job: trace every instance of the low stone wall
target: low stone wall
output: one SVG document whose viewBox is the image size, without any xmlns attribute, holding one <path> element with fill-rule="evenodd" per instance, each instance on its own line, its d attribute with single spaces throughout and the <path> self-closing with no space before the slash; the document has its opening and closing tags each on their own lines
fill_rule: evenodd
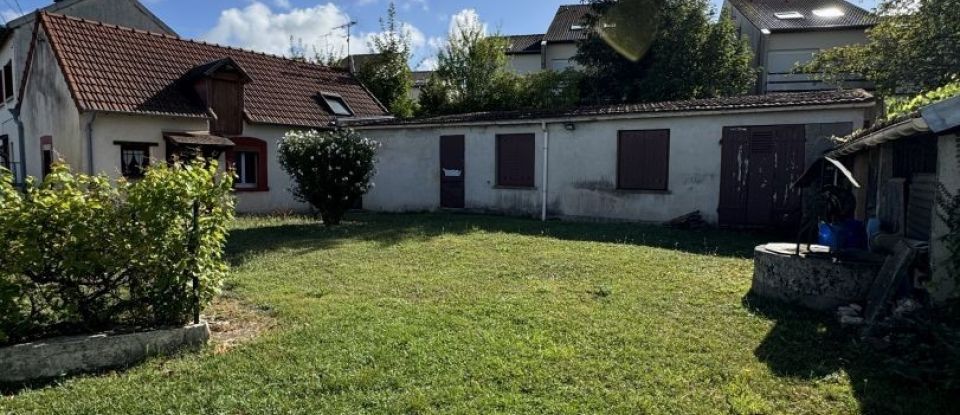
<svg viewBox="0 0 960 415">
<path fill-rule="evenodd" d="M 66 375 L 127 367 L 154 356 L 171 354 L 183 349 L 198 348 L 205 345 L 210 335 L 209 326 L 205 323 L 180 328 L 127 334 L 104 334 L 85 336 L 64 337 L 0 348 L 0 384 L 17 384 L 53 378 Z"/>
<path fill-rule="evenodd" d="M 796 255 L 796 244 L 768 244 L 757 247 L 755 251 L 755 268 L 751 292 L 759 296 L 799 305 L 818 311 L 835 311 L 840 306 L 855 303 L 863 303 L 868 292 L 882 265 L 879 258 L 865 258 L 839 260 L 829 257 L 811 255 L 811 250 L 814 254 L 826 252 L 826 247 L 813 246 L 809 252 L 804 245 L 800 256 Z"/>
</svg>

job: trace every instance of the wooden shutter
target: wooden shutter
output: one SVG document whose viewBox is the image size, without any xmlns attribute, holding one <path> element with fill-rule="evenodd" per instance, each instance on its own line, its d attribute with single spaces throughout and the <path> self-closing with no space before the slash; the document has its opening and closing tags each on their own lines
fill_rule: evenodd
<svg viewBox="0 0 960 415">
<path fill-rule="evenodd" d="M 509 135 L 498 135 L 496 145 L 497 181 L 497 186 L 531 188 L 535 186 L 535 134 L 511 134 Z"/>
<path fill-rule="evenodd" d="M 626 190 L 650 190 L 663 191 L 668 190 L 669 174 L 669 130 L 644 130 L 640 131 L 620 131 L 618 139 L 618 188 Z"/>
<path fill-rule="evenodd" d="M 242 103 L 243 97 L 240 82 L 231 80 L 211 79 L 211 107 L 218 117 L 215 124 L 215 133 L 230 135 L 237 135 L 242 133 Z"/>
</svg>

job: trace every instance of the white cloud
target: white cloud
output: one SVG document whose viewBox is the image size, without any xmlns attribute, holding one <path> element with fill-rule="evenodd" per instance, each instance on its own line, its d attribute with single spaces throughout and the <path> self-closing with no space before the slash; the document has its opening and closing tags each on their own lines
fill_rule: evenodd
<svg viewBox="0 0 960 415">
<path fill-rule="evenodd" d="M 222 11 L 216 26 L 202 37 L 207 41 L 279 55 L 287 55 L 290 47 L 290 39 L 301 40 L 308 48 L 307 54 L 312 53 L 313 46 L 323 53 L 345 54 L 347 48 L 346 31 L 338 28 L 350 22 L 350 17 L 333 3 L 307 8 L 294 8 L 277 14 L 261 1 L 255 1 L 243 9 L 233 8 Z M 354 34 L 351 38 L 351 53 L 363 53 L 368 50 L 363 36 Z"/>
<path fill-rule="evenodd" d="M 460 35 L 459 28 L 470 28 L 479 29 L 484 36 L 487 32 L 487 25 L 481 21 L 479 15 L 475 9 L 464 9 L 451 16 L 448 33 L 450 37 L 455 37 Z"/>
<path fill-rule="evenodd" d="M 438 65 L 438 59 L 434 56 L 435 57 L 424 58 L 416 68 L 416 70 L 421 71 L 432 71 L 437 69 Z"/>
<path fill-rule="evenodd" d="M 290 9 L 292 6 L 289 0 L 274 0 L 274 5 L 282 9 Z"/>
</svg>

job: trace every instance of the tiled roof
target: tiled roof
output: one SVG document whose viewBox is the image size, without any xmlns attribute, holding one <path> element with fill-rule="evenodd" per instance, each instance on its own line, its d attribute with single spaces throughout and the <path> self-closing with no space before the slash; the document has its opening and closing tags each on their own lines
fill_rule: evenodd
<svg viewBox="0 0 960 415">
<path fill-rule="evenodd" d="M 735 7 L 758 28 L 773 31 L 795 31 L 870 27 L 876 24 L 876 17 L 871 13 L 844 0 L 728 0 Z M 835 8 L 841 11 L 844 15 L 836 17 L 822 17 L 815 15 L 813 10 Z M 777 13 L 799 12 L 804 17 L 796 19 L 783 19 L 776 17 Z"/>
<path fill-rule="evenodd" d="M 186 40 L 175 37 L 53 14 L 40 13 L 40 23 L 61 66 L 74 99 L 80 110 L 196 117 L 208 117 L 207 111 L 194 91 L 189 76 L 197 67 L 230 57 L 253 79 L 245 85 L 244 109 L 247 119 L 254 123 L 315 127 L 327 126 L 334 118 L 320 98 L 320 92 L 340 94 L 358 117 L 385 117 L 389 113 L 349 72 L 248 51 Z"/>
<path fill-rule="evenodd" d="M 586 18 L 592 10 L 592 6 L 584 4 L 585 5 L 564 5 L 560 6 L 544 38 L 547 42 L 571 42 L 586 39 L 588 35 L 588 31 L 585 27 L 579 30 L 573 30 L 573 26 L 586 26 Z"/>
<path fill-rule="evenodd" d="M 539 54 L 541 51 L 541 43 L 545 35 L 543 34 L 532 34 L 530 35 L 518 35 L 504 36 L 504 38 L 508 43 L 507 54 Z"/>
<path fill-rule="evenodd" d="M 699 112 L 808 106 L 820 106 L 844 104 L 874 103 L 874 96 L 861 89 L 843 91 L 825 91 L 742 96 L 688 100 L 651 103 L 607 105 L 601 106 L 590 106 L 564 110 L 509 111 L 470 113 L 411 119 L 404 119 L 358 121 L 350 124 L 356 126 L 440 125 L 449 124 L 524 120 L 557 119 L 572 119 L 583 117 L 656 113 Z"/>
</svg>

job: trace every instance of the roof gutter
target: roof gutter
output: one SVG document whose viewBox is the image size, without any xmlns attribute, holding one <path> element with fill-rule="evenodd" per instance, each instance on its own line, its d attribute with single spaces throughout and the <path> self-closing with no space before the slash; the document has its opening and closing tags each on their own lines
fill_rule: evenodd
<svg viewBox="0 0 960 415">
<path fill-rule="evenodd" d="M 922 118 L 913 118 L 887 127 L 844 145 L 828 153 L 827 156 L 833 158 L 838 158 L 850 155 L 878 145 L 905 137 L 932 131 L 926 121 Z"/>
<path fill-rule="evenodd" d="M 737 115 L 747 113 L 772 113 L 790 111 L 808 111 L 842 109 L 863 109 L 872 108 L 876 105 L 874 99 L 866 102 L 820 105 L 807 105 L 715 110 L 693 110 L 670 112 L 650 112 L 579 116 L 575 115 L 507 120 L 477 121 L 447 122 L 440 121 L 424 123 L 392 124 L 386 125 L 346 125 L 356 130 L 380 130 L 422 128 L 449 127 L 500 126 L 537 125 L 543 122 L 550 123 L 590 122 L 614 120 L 651 119 L 697 116 Z"/>
</svg>

